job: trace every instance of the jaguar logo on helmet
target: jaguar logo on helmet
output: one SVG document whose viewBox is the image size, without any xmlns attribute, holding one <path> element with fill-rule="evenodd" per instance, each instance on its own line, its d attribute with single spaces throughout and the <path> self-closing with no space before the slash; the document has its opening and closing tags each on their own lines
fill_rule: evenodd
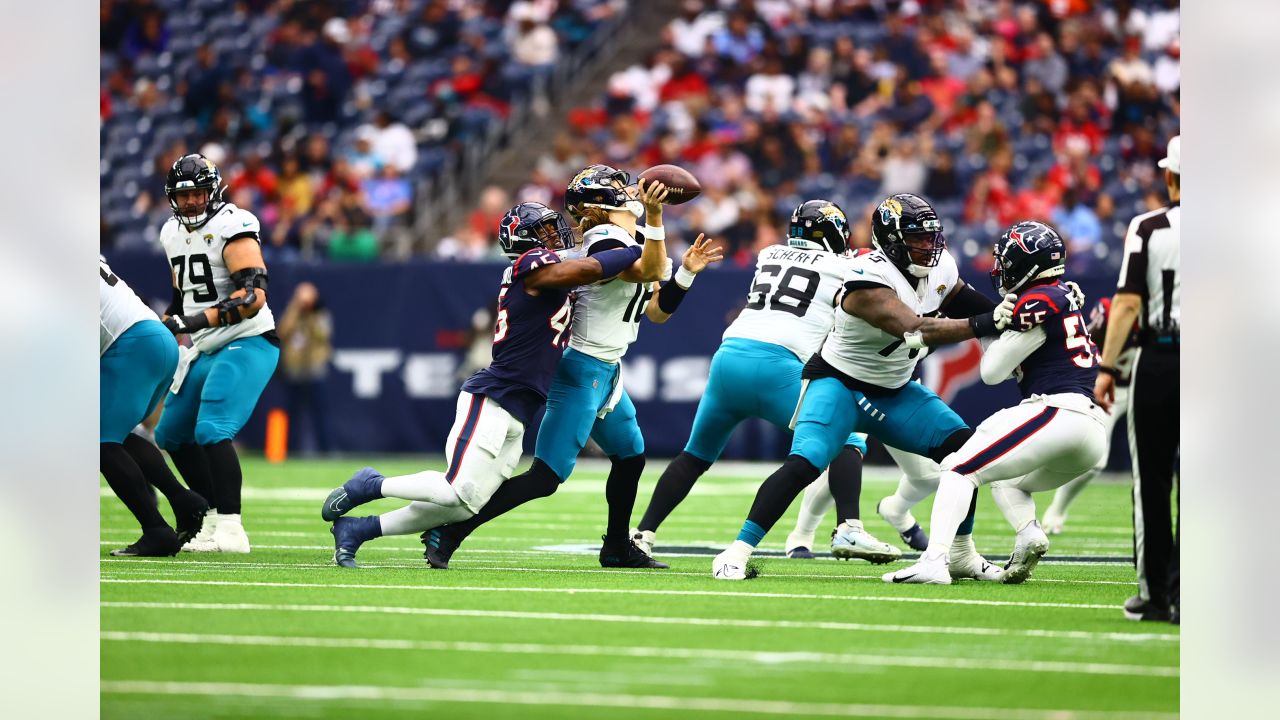
<svg viewBox="0 0 1280 720">
<path fill-rule="evenodd" d="M 881 205 L 879 209 L 882 222 L 887 225 L 892 223 L 897 219 L 901 218 L 903 210 L 901 203 L 896 198 L 890 197 L 885 200 Z"/>
</svg>

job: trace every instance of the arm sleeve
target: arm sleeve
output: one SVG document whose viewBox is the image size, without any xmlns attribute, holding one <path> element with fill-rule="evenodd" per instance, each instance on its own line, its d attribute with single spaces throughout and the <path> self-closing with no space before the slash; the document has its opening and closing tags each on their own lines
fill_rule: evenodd
<svg viewBox="0 0 1280 720">
<path fill-rule="evenodd" d="M 1044 328 L 1037 326 L 1028 331 L 1022 332 L 1012 330 L 1006 331 L 984 351 L 981 362 L 981 376 L 985 384 L 996 385 L 1006 380 L 1019 365 L 1033 352 L 1045 343 L 1047 338 Z"/>
<path fill-rule="evenodd" d="M 996 306 L 995 302 L 966 283 L 956 291 L 949 301 L 940 309 L 944 316 L 955 319 L 968 318 L 987 312 L 993 311 Z"/>
</svg>

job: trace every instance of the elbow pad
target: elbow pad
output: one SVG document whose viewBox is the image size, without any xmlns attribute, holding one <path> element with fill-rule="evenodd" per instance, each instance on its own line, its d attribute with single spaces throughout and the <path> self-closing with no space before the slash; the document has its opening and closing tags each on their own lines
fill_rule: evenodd
<svg viewBox="0 0 1280 720">
<path fill-rule="evenodd" d="M 230 277 L 237 289 L 246 289 L 251 297 L 255 288 L 260 288 L 266 291 L 268 283 L 268 274 L 265 268 L 246 268 L 231 274 Z"/>
</svg>

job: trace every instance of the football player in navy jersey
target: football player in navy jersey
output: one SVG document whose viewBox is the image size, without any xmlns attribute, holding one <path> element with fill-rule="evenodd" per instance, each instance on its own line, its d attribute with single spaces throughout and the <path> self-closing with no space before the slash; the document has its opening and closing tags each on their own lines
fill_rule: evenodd
<svg viewBox="0 0 1280 720">
<path fill-rule="evenodd" d="M 994 501 L 1017 532 L 1016 547 L 1000 579 L 1007 584 L 1024 582 L 1048 548 L 1048 540 L 1035 518 L 1035 507 L 1030 493 L 1056 489 L 1095 465 L 1107 449 L 1105 413 L 1095 402 L 1093 388 L 1099 363 L 1096 349 L 1071 289 L 1062 282 L 1067 248 L 1055 230 L 1042 222 L 1020 221 L 1007 230 L 994 248 L 995 264 L 991 277 L 1000 294 L 1017 294 L 1010 327 L 986 348 L 980 368 L 985 383 L 995 385 L 1014 375 L 1024 399 L 1019 405 L 1002 410 L 983 421 L 963 446 L 942 461 L 942 475 L 932 511 L 929 547 L 915 565 L 883 576 L 885 582 L 949 584 L 948 553 L 956 529 L 964 519 L 976 486 L 990 482 Z"/>
<path fill-rule="evenodd" d="M 500 220 L 499 243 L 513 265 L 505 270 L 498 294 L 498 309 L 491 364 L 464 381 L 458 400 L 456 417 L 446 444 L 447 472 L 427 471 L 389 478 L 366 466 L 327 496 L 321 516 L 333 524 L 336 564 L 355 568 L 355 554 L 363 542 L 384 535 L 411 534 L 473 517 L 512 474 L 522 454 L 524 429 L 545 403 L 548 389 L 570 335 L 573 312 L 573 288 L 619 275 L 637 263 L 654 265 L 666 263 L 663 242 L 613 249 L 580 259 L 564 260 L 555 252 L 575 246 L 574 232 L 557 212 L 539 203 L 529 202 L 515 206 Z M 412 501 L 407 506 L 379 516 L 346 517 L 346 512 L 359 505 L 386 496 Z"/>
</svg>

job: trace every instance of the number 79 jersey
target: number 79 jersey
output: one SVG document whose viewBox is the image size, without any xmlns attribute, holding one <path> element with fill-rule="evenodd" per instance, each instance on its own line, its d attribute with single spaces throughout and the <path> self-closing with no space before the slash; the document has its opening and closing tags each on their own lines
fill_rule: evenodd
<svg viewBox="0 0 1280 720">
<path fill-rule="evenodd" d="M 226 243 L 248 236 L 257 243 L 260 231 L 259 221 L 253 214 L 227 202 L 201 227 L 190 231 L 173 217 L 161 228 L 160 241 L 170 261 L 176 285 L 182 293 L 182 314 L 189 314 L 212 306 L 222 300 L 229 298 L 236 288 L 223 258 Z M 193 345 L 202 352 L 212 353 L 236 338 L 260 335 L 275 328 L 274 319 L 269 307 L 264 305 L 256 315 L 234 325 L 204 329 L 192 334 Z"/>
<path fill-rule="evenodd" d="M 779 345 L 793 352 L 804 363 L 817 351 L 832 328 L 835 311 L 834 307 L 851 260 L 829 252 L 778 244 L 764 249 L 759 254 L 746 306 L 724 333 L 723 339 L 742 338 Z"/>
</svg>

